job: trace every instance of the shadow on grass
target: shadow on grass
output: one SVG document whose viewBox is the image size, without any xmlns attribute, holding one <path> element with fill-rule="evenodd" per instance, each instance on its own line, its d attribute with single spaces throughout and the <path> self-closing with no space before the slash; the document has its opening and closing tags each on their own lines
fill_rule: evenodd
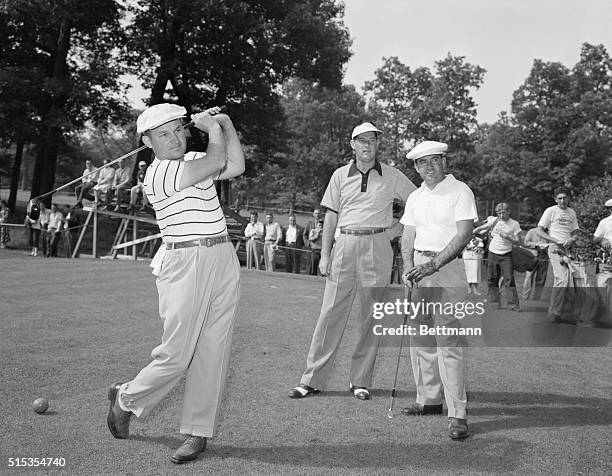
<svg viewBox="0 0 612 476">
<path fill-rule="evenodd" d="M 181 446 L 185 438 L 181 439 L 175 437 L 165 436 L 148 436 L 136 433 L 134 434 L 130 434 L 130 440 L 140 441 L 154 444 L 167 447 L 171 449 L 175 449 Z"/>
<path fill-rule="evenodd" d="M 470 429 L 473 434 L 480 434 L 503 430 L 525 428 L 568 427 L 576 426 L 580 428 L 587 425 L 604 426 L 612 424 L 612 399 L 581 397 L 573 397 L 549 393 L 499 392 L 471 392 L 471 399 L 470 415 L 477 417 L 492 415 L 494 419 L 486 421 L 476 421 L 470 425 Z"/>
<path fill-rule="evenodd" d="M 478 440 L 477 445 L 470 443 L 470 439 L 458 442 L 449 440 L 444 442 L 426 443 L 383 444 L 379 442 L 339 445 L 320 443 L 297 446 L 251 447 L 213 446 L 208 453 L 208 457 L 247 459 L 269 464 L 290 464 L 308 472 L 307 468 L 325 468 L 395 470 L 420 468 L 434 472 L 491 471 L 499 470 L 510 471 L 520 464 L 520 456 L 528 446 L 526 443 L 505 438 L 489 438 L 485 440 Z"/>
</svg>

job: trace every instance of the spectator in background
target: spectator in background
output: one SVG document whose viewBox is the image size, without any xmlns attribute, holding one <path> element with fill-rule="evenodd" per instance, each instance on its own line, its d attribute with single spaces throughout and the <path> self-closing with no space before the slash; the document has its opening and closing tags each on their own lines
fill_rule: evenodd
<svg viewBox="0 0 612 476">
<path fill-rule="evenodd" d="M 274 218 L 272 213 L 267 213 L 266 216 L 265 230 L 264 247 L 264 258 L 266 271 L 275 271 L 275 259 L 276 251 L 278 248 L 279 243 L 282 239 L 282 228 L 278 222 L 274 222 Z"/>
<path fill-rule="evenodd" d="M 111 162 L 107 159 L 104 159 L 103 164 L 103 168 L 100 169 L 98 173 L 98 181 L 96 185 L 92 187 L 94 195 L 95 208 L 99 207 L 100 196 L 105 193 L 106 195 L 108 205 L 110 203 L 109 196 L 109 191 L 112 186 L 114 180 L 115 170 L 111 167 L 106 166 Z M 105 205 L 103 209 L 107 208 Z"/>
<path fill-rule="evenodd" d="M 550 243 L 548 247 L 548 254 L 554 277 L 551 299 L 548 311 L 548 317 L 554 322 L 563 322 L 562 310 L 566 295 L 565 289 L 568 285 L 570 270 L 563 264 L 562 255 L 566 254 L 567 249 L 574 241 L 574 234 L 579 228 L 575 211 L 569 207 L 569 191 L 564 188 L 559 188 L 555 192 L 556 205 L 546 208 L 538 224 L 538 235 Z"/>
<path fill-rule="evenodd" d="M 49 253 L 49 247 L 48 226 L 51 212 L 41 201 L 40 206 L 40 218 L 41 228 L 42 250 L 43 256 L 47 257 Z"/>
<path fill-rule="evenodd" d="M 391 244 L 393 252 L 393 263 L 390 283 L 402 284 L 403 265 L 403 261 L 401 257 L 401 239 L 403 232 L 403 225 L 399 222 L 404 212 L 404 205 L 398 200 L 394 200 L 393 205 L 393 219 L 392 226 L 387 231 Z"/>
<path fill-rule="evenodd" d="M 548 257 L 547 253 L 548 243 L 538 235 L 538 226 L 529 230 L 526 234 L 523 243 L 525 247 L 531 249 L 538 259 L 538 262 L 534 270 L 525 272 L 522 293 L 522 297 L 525 301 L 529 299 L 538 300 L 541 296 L 546 281 L 548 269 Z"/>
<path fill-rule="evenodd" d="M 52 203 L 51 208 L 51 212 L 49 216 L 49 221 L 47 231 L 49 242 L 49 246 L 46 256 L 57 257 L 57 249 L 59 240 L 61 237 L 61 233 L 63 229 L 64 221 L 64 217 L 62 213 L 58 208 L 57 204 Z"/>
<path fill-rule="evenodd" d="M 147 165 L 145 161 L 140 161 L 138 165 L 139 167 L 136 177 L 137 181 L 137 184 L 131 188 L 130 206 L 127 211 L 132 212 L 136 211 L 136 207 L 137 203 L 139 197 L 142 196 L 142 203 L 140 208 L 138 208 L 138 211 L 144 211 L 148 204 L 148 200 L 146 195 L 143 191 L 143 186 L 147 168 Z"/>
<path fill-rule="evenodd" d="M 601 220 L 598 225 L 594 234 L 594 242 L 600 246 L 609 253 L 612 248 L 612 212 L 609 216 Z M 609 266 L 602 267 L 597 277 L 597 286 L 604 289 L 608 284 L 609 280 L 612 279 L 612 272 L 610 269 L 609 263 L 605 263 Z M 611 213 L 612 211 L 612 199 L 605 201 L 605 205 Z M 611 308 L 608 312 L 612 312 Z"/>
<path fill-rule="evenodd" d="M 309 221 L 306 226 L 303 233 L 303 240 L 306 248 L 310 250 L 309 269 L 309 274 L 314 276 L 318 275 L 318 268 L 321 255 L 322 237 L 322 231 L 324 219 L 321 215 L 321 211 L 319 207 L 316 207 L 313 212 L 313 220 Z"/>
<path fill-rule="evenodd" d="M 68 246 L 67 254 L 71 255 L 73 246 L 77 241 L 73 238 L 76 233 L 79 223 L 78 214 L 75 209 L 66 204 L 63 211 L 64 215 L 64 224 L 63 233 L 65 238 L 65 242 Z"/>
<path fill-rule="evenodd" d="M 289 223 L 284 231 L 285 243 L 286 271 L 290 273 L 300 274 L 302 248 L 304 244 L 303 239 L 304 228 L 296 223 L 296 217 L 293 215 L 289 215 Z"/>
<path fill-rule="evenodd" d="M 41 219 L 46 216 L 47 209 L 44 203 L 40 202 L 39 206 L 40 208 L 40 212 L 38 217 L 36 220 L 32 220 L 27 214 L 24 223 L 29 229 L 29 244 L 32 248 L 30 255 L 35 257 L 38 256 L 38 251 L 39 247 L 42 228 Z"/>
<path fill-rule="evenodd" d="M 519 223 L 511 218 L 507 202 L 497 203 L 496 209 L 497 217 L 489 217 L 486 223 L 478 227 L 474 231 L 475 235 L 487 229 L 490 236 L 487 271 L 488 283 L 488 299 L 491 304 L 501 308 L 499 283 L 502 276 L 503 286 L 510 292 L 506 293 L 508 308 L 514 311 L 520 311 L 520 306 L 514 278 L 514 272 L 512 260 L 512 245 L 520 241 L 519 236 L 521 231 Z"/>
<path fill-rule="evenodd" d="M 468 284 L 468 294 L 481 295 L 481 294 L 478 290 L 478 286 L 481 281 L 481 276 L 482 260 L 484 253 L 484 242 L 482 238 L 475 235 L 468 244 L 463 252 L 463 258 L 466 277 Z"/>
<path fill-rule="evenodd" d="M 110 205 L 112 198 L 112 194 L 116 195 L 116 205 L 114 209 L 115 212 L 119 212 L 123 201 L 124 192 L 131 191 L 132 181 L 131 170 L 128 164 L 122 160 L 118 164 L 118 168 L 115 172 L 112 186 L 108 193 L 107 201 Z"/>
<path fill-rule="evenodd" d="M 264 224 L 258 221 L 258 213 L 254 211 L 250 215 L 250 221 L 247 225 L 244 232 L 246 239 L 246 256 L 247 254 L 246 263 L 247 269 L 252 269 L 253 267 L 258 270 L 259 270 L 260 263 L 263 250 Z M 253 259 L 254 261 L 254 267 L 253 264 Z"/>
<path fill-rule="evenodd" d="M 82 174 L 83 176 L 81 184 L 77 185 L 75 188 L 75 194 L 77 201 L 75 206 L 81 208 L 83 207 L 82 200 L 85 198 L 90 198 L 89 192 L 97 183 L 98 175 L 92 161 L 88 159 L 86 162 L 86 167 Z"/>
<path fill-rule="evenodd" d="M 612 249 L 612 199 L 610 199 L 605 202 L 605 207 L 611 212 L 610 215 L 602 219 L 599 223 L 594 234 L 594 242 L 599 245 L 603 248 L 607 250 Z"/>
<path fill-rule="evenodd" d="M 2 226 L 3 223 L 6 223 L 10 214 L 10 210 L 8 206 L 8 202 L 5 200 L 0 200 L 0 248 L 5 248 L 7 243 L 10 241 L 10 232 L 8 226 Z"/>
</svg>

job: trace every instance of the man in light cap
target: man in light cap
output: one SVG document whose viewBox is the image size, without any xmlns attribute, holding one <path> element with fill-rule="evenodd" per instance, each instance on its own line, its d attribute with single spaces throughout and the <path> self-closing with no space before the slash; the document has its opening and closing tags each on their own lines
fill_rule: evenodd
<svg viewBox="0 0 612 476">
<path fill-rule="evenodd" d="M 407 177 L 396 169 L 377 160 L 380 131 L 369 121 L 354 127 L 350 144 L 356 159 L 334 171 L 321 203 L 326 210 L 322 234 L 322 244 L 319 270 L 327 279 L 320 314 L 315 328 L 306 362 L 306 367 L 299 385 L 289 392 L 290 398 L 301 398 L 317 393 L 324 387 L 329 375 L 348 320 L 355 295 L 359 293 L 361 314 L 360 319 L 361 335 L 353 354 L 351 362 L 349 390 L 356 398 L 367 401 L 370 397 L 369 391 L 379 342 L 372 331 L 372 308 L 375 301 L 379 301 L 391 275 L 393 252 L 386 230 L 393 224 L 392 210 L 394 198 L 404 203 L 415 187 Z M 332 256 L 331 250 L 336 227 L 339 231 Z"/>
<path fill-rule="evenodd" d="M 447 144 L 434 141 L 425 141 L 415 147 L 407 154 L 407 158 L 414 160 L 415 168 L 423 180 L 421 186 L 408 198 L 403 216 L 400 221 L 404 226 L 402 241 L 402 253 L 404 264 L 404 283 L 412 288 L 412 302 L 456 303 L 462 299 L 467 283 L 463 263 L 456 258 L 472 238 L 473 225 L 477 215 L 474 195 L 466 184 L 445 173 Z M 417 389 L 416 402 L 401 411 L 406 415 L 411 416 L 442 413 L 442 389 L 447 404 L 449 421 L 449 436 L 453 439 L 468 438 L 467 409 L 463 347 L 460 336 L 423 333 L 417 332 L 410 340 L 410 352 L 414 378 Z M 430 328 L 460 327 L 460 321 L 454 316 L 435 312 L 427 313 L 423 312 L 414 318 L 418 330 L 423 324 Z"/>
<path fill-rule="evenodd" d="M 153 261 L 159 297 L 159 310 L 163 323 L 162 343 L 152 351 L 153 361 L 130 382 L 113 384 L 109 391 L 110 408 L 107 418 L 108 427 L 115 438 L 128 438 L 130 417 L 145 417 L 179 381 L 186 372 L 186 379 L 180 432 L 189 436 L 171 458 L 172 463 L 181 463 L 195 459 L 205 448 L 207 439 L 214 435 L 230 356 L 231 338 L 239 296 L 239 263 L 228 234 L 226 224 L 213 181 L 227 179 L 240 175 L 244 170 L 244 157 L 236 131 L 229 117 L 215 108 L 191 116 L 194 126 L 208 134 L 207 153 L 186 152 L 186 137 L 181 119 L 187 113 L 183 107 L 169 104 L 160 104 L 144 110 L 137 122 L 137 131 L 143 133 L 143 143 L 154 150 L 155 158 L 149 167 L 144 182 L 144 189 L 155 211 L 164 244 Z"/>
<path fill-rule="evenodd" d="M 612 199 L 610 199 L 605 202 L 605 207 L 607 207 L 611 213 L 608 217 L 602 219 L 599 223 L 594 234 L 594 242 L 601 245 L 604 249 L 608 250 L 612 248 Z"/>
</svg>

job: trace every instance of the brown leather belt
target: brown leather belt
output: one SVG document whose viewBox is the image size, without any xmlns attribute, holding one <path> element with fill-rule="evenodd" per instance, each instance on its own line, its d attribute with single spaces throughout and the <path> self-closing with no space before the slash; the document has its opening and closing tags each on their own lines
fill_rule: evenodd
<svg viewBox="0 0 612 476">
<path fill-rule="evenodd" d="M 340 232 L 341 234 L 358 235 L 370 235 L 382 233 L 386 231 L 386 229 L 384 228 L 366 229 L 356 229 L 358 230 L 347 229 L 341 228 Z"/>
<path fill-rule="evenodd" d="M 209 247 L 215 246 L 215 245 L 227 242 L 231 242 L 230 236 L 226 235 L 217 236 L 188 241 L 171 243 L 167 243 L 166 246 L 167 250 L 200 246 Z"/>
</svg>

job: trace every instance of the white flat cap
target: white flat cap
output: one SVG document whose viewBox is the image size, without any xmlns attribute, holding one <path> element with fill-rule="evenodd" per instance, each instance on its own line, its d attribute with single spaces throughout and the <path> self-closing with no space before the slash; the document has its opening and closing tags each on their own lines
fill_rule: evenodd
<svg viewBox="0 0 612 476">
<path fill-rule="evenodd" d="M 146 166 L 147 165 L 145 161 L 140 161 L 138 164 L 139 166 L 144 165 Z"/>
<path fill-rule="evenodd" d="M 161 103 L 148 108 L 137 118 L 137 133 L 142 133 L 146 131 L 157 127 L 170 121 L 184 117 L 188 114 L 184 107 L 173 104 L 165 103 Z"/>
<path fill-rule="evenodd" d="M 606 207 L 612 207 L 612 199 L 610 199 L 606 201 L 605 204 Z"/>
<path fill-rule="evenodd" d="M 376 128 L 373 124 L 369 122 L 365 122 L 355 127 L 352 132 L 351 139 L 353 139 L 359 135 L 363 133 L 370 132 L 374 132 L 378 134 L 384 134 L 380 130 Z"/>
<path fill-rule="evenodd" d="M 413 148 L 406 156 L 408 159 L 415 160 L 425 156 L 434 155 L 444 154 L 448 149 L 448 145 L 445 143 L 434 141 L 424 141 Z"/>
</svg>

